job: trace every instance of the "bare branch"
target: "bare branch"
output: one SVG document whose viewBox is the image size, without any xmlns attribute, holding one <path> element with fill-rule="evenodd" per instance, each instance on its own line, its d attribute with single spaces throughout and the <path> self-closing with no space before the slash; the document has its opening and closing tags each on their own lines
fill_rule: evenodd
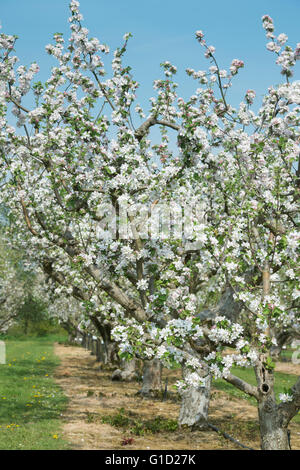
<svg viewBox="0 0 300 470">
<path fill-rule="evenodd" d="M 147 133 L 150 128 L 151 127 L 155 125 L 160 125 L 172 128 L 173 129 L 178 131 L 180 128 L 177 124 L 173 123 L 163 120 L 157 120 L 156 116 L 152 115 L 135 131 L 135 137 L 140 141 Z"/>
<path fill-rule="evenodd" d="M 240 390 L 249 395 L 252 396 L 258 400 L 259 398 L 259 394 L 257 388 L 251 385 L 238 377 L 233 375 L 234 374 L 230 374 L 223 378 L 227 381 L 227 382 L 233 385 Z"/>
</svg>

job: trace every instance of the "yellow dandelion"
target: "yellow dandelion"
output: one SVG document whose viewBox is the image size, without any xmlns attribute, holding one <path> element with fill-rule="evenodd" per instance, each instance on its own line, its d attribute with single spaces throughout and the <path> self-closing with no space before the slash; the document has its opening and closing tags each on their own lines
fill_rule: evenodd
<svg viewBox="0 0 300 470">
<path fill-rule="evenodd" d="M 58 439 L 58 435 L 54 434 L 52 437 L 55 439 Z"/>
</svg>

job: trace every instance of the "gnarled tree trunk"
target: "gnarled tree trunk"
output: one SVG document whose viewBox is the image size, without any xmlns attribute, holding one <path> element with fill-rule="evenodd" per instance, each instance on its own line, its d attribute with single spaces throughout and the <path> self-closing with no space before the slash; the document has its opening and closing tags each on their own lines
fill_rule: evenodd
<svg viewBox="0 0 300 470">
<path fill-rule="evenodd" d="M 114 342 L 107 340 L 105 341 L 104 342 L 104 356 L 103 360 L 104 364 L 111 364 L 111 365 L 115 364 L 119 364 L 120 360 L 118 355 L 118 351 L 117 344 Z"/>
<path fill-rule="evenodd" d="M 155 395 L 158 392 L 162 390 L 162 366 L 161 361 L 157 359 L 151 360 L 145 360 L 143 370 L 143 384 L 139 394 L 146 397 Z"/>
<path fill-rule="evenodd" d="M 283 425 L 281 417 L 281 413 L 279 411 L 278 406 L 270 397 L 266 397 L 259 402 L 258 409 L 260 427 L 261 443 L 261 450 L 290 450 L 289 442 L 288 433 L 287 427 Z"/>
<path fill-rule="evenodd" d="M 182 398 L 178 422 L 179 426 L 185 425 L 193 428 L 204 429 L 207 427 L 207 422 L 211 390 L 211 376 L 209 375 L 204 378 L 204 385 L 196 387 L 189 387 L 181 392 L 181 398 Z M 182 371 L 184 379 L 190 373 L 188 372 L 184 366 Z"/>
<path fill-rule="evenodd" d="M 122 369 L 116 369 L 113 373 L 111 379 L 117 381 L 132 381 L 137 379 L 136 366 L 136 361 L 137 360 L 133 359 L 129 361 L 124 361 L 122 362 L 123 366 Z"/>
<path fill-rule="evenodd" d="M 102 338 L 104 349 L 101 353 L 102 359 L 103 364 L 119 364 L 120 362 L 118 354 L 118 350 L 117 343 L 111 339 L 111 325 L 102 323 L 95 315 L 91 319 L 98 332 L 100 337 Z"/>
<path fill-rule="evenodd" d="M 266 366 L 266 356 L 261 355 L 255 368 L 258 388 L 258 412 L 260 429 L 261 443 L 261 450 L 290 450 L 287 428 L 289 421 L 283 419 L 283 415 L 281 412 L 280 406 L 276 403 L 276 399 L 274 389 L 274 379 L 273 370 L 267 367 Z"/>
</svg>

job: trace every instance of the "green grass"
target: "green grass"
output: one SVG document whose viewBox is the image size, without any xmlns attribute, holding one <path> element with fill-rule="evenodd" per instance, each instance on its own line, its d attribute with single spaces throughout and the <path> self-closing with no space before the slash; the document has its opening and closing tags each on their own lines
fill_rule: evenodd
<svg viewBox="0 0 300 470">
<path fill-rule="evenodd" d="M 69 448 L 68 444 L 60 437 L 61 425 L 60 416 L 67 404 L 67 400 L 59 386 L 55 384 L 52 375 L 55 368 L 59 363 L 59 359 L 53 354 L 53 342 L 65 339 L 61 336 L 52 336 L 38 338 L 0 338 L 5 340 L 6 348 L 6 364 L 0 364 L 0 450 L 59 450 Z"/>
<path fill-rule="evenodd" d="M 282 359 L 283 358 L 291 360 L 293 353 L 297 350 L 295 349 L 285 349 L 283 350 L 282 351 L 280 355 Z"/>
<path fill-rule="evenodd" d="M 296 375 L 289 374 L 285 374 L 280 372 L 275 372 L 275 385 L 274 385 L 276 397 L 278 399 L 280 393 L 284 393 L 285 389 L 291 388 L 295 383 L 297 379 Z M 213 383 L 214 388 L 221 390 L 233 396 L 240 398 L 246 399 L 254 405 L 257 403 L 255 399 L 249 396 L 233 386 L 223 380 L 215 380 Z M 253 368 L 247 369 L 246 368 L 236 367 L 232 369 L 232 373 L 240 378 L 253 385 L 256 385 L 256 380 Z M 291 420 L 294 422 L 300 423 L 300 415 L 299 413 Z"/>
</svg>

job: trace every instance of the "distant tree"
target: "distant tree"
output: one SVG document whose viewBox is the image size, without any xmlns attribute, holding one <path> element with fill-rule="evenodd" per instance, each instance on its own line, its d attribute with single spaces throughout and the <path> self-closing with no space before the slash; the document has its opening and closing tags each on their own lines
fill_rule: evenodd
<svg viewBox="0 0 300 470">
<path fill-rule="evenodd" d="M 17 311 L 16 314 L 16 318 L 17 322 L 21 324 L 24 330 L 24 334 L 27 335 L 30 325 L 34 325 L 42 321 L 47 319 L 47 304 L 39 298 L 35 298 L 31 293 L 27 293 L 23 303 Z"/>
</svg>

